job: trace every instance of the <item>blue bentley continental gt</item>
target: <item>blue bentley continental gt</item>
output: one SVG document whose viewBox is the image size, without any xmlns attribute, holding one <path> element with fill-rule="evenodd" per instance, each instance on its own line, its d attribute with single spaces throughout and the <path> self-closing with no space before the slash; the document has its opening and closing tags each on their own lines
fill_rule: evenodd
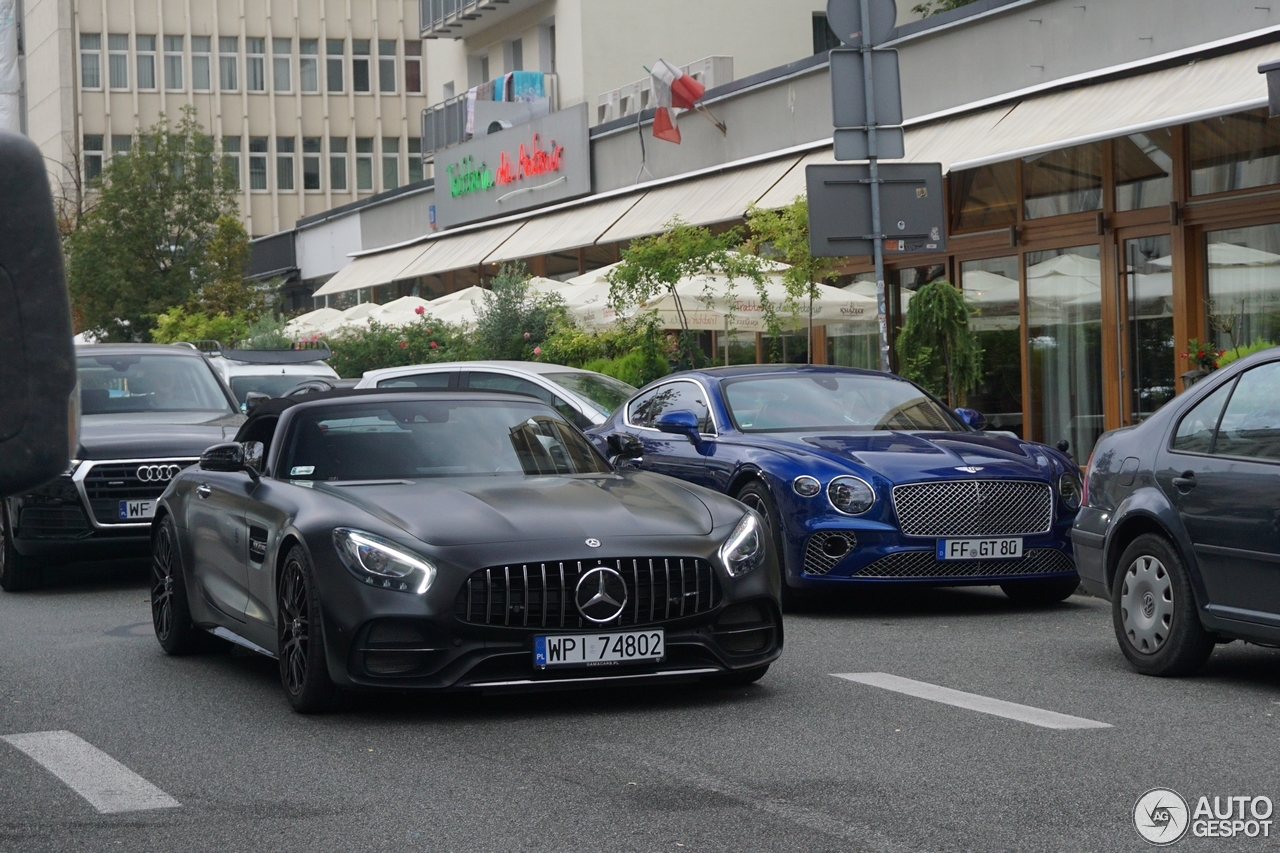
<svg viewBox="0 0 1280 853">
<path fill-rule="evenodd" d="M 1009 597 L 1021 603 L 1047 604 L 1066 599 L 1079 585 L 1069 535 L 1082 496 L 1079 469 L 1062 451 L 1004 433 L 986 431 L 982 414 L 966 409 L 951 410 L 910 381 L 887 374 L 846 368 L 749 365 L 693 371 L 668 376 L 644 388 L 590 434 L 599 447 L 622 464 L 683 479 L 731 495 L 758 512 L 770 526 L 783 569 L 783 598 L 860 584 L 999 585 Z"/>
</svg>

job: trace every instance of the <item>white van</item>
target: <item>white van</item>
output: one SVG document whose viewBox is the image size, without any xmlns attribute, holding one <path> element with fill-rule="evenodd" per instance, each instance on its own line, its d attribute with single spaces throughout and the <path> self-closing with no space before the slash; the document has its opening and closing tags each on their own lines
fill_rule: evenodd
<svg viewBox="0 0 1280 853">
<path fill-rule="evenodd" d="M 226 383 L 243 410 L 247 395 L 252 392 L 263 393 L 273 398 L 282 396 L 300 383 L 314 379 L 337 380 L 340 376 L 324 361 L 332 355 L 327 346 L 319 349 L 287 350 L 233 350 L 211 349 L 203 351 L 214 370 Z"/>
</svg>

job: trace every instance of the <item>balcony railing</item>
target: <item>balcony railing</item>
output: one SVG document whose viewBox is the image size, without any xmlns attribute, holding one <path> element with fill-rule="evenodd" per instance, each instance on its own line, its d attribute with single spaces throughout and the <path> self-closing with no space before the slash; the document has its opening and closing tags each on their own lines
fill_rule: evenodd
<svg viewBox="0 0 1280 853">
<path fill-rule="evenodd" d="M 419 0 L 421 31 L 424 38 L 455 38 L 468 37 L 514 13 L 534 4 L 539 0 Z"/>
<path fill-rule="evenodd" d="M 432 161 L 436 152 L 470 140 L 481 133 L 467 131 L 467 92 L 423 109 L 421 135 L 424 164 Z M 548 105 L 547 113 L 559 110 L 558 78 L 555 74 L 543 73 L 543 88 Z M 433 0 L 433 2 L 445 2 L 445 0 Z"/>
</svg>

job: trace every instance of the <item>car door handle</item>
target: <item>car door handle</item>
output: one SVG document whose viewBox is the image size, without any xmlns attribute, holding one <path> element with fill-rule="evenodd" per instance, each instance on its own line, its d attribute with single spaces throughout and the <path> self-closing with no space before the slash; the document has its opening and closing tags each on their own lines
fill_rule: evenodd
<svg viewBox="0 0 1280 853">
<path fill-rule="evenodd" d="M 1193 471 L 1185 471 L 1182 476 L 1173 478 L 1172 483 L 1178 490 L 1184 493 L 1188 492 L 1198 484 Z"/>
<path fill-rule="evenodd" d="M 207 484 L 201 484 L 197 486 L 196 491 L 197 498 L 206 499 L 211 495 L 212 491 L 211 486 Z"/>
</svg>

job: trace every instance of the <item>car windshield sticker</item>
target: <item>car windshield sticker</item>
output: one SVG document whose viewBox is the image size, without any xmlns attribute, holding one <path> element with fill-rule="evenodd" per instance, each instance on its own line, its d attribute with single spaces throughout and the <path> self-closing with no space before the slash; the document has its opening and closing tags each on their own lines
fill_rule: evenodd
<svg viewBox="0 0 1280 853">
<path fill-rule="evenodd" d="M 315 466 L 294 466 L 290 472 L 290 476 L 306 476 L 314 474 Z"/>
</svg>

